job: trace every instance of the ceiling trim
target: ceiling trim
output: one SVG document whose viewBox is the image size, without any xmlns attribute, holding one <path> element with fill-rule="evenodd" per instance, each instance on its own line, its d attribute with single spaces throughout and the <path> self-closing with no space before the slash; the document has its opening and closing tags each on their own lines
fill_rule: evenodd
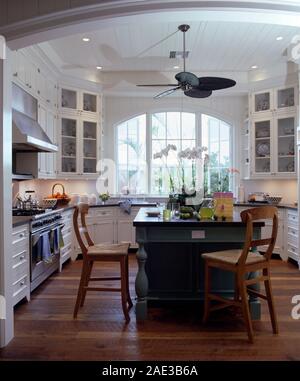
<svg viewBox="0 0 300 381">
<path fill-rule="evenodd" d="M 124 1 L 114 1 L 110 0 L 92 5 L 87 5 L 75 8 L 69 8 L 59 12 L 52 13 L 45 15 L 38 15 L 32 19 L 27 19 L 4 26 L 0 28 L 0 34 L 3 34 L 9 42 L 9 48 L 14 49 L 21 48 L 26 46 L 71 34 L 78 33 L 82 30 L 87 30 L 100 29 L 99 21 L 105 22 L 109 21 L 110 25 L 113 20 L 117 22 L 124 21 L 131 21 L 125 17 L 134 16 L 134 22 L 136 22 L 136 15 L 149 15 L 155 13 L 169 14 L 175 12 L 190 12 L 194 14 L 201 10 L 201 15 L 203 18 L 205 12 L 216 15 L 221 13 L 229 20 L 237 20 L 236 12 L 242 13 L 244 17 L 257 22 L 271 22 L 285 25 L 298 26 L 300 23 L 300 4 L 293 0 L 288 1 L 244 0 L 235 0 L 231 1 L 223 0 L 216 1 L 194 0 L 190 1 L 168 0 L 160 1 L 156 0 Z"/>
</svg>

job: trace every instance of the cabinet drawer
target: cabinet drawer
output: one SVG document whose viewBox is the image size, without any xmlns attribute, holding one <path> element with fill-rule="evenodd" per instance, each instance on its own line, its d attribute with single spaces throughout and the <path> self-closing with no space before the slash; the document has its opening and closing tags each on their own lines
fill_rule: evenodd
<svg viewBox="0 0 300 381">
<path fill-rule="evenodd" d="M 288 225 L 287 232 L 287 243 L 291 243 L 298 247 L 298 232 L 297 228 L 289 226 Z"/>
<path fill-rule="evenodd" d="M 61 261 L 63 261 L 70 257 L 71 257 L 72 247 L 72 243 L 68 243 L 70 244 L 64 246 L 61 251 L 60 258 L 61 256 Z"/>
<path fill-rule="evenodd" d="M 72 233 L 73 229 L 74 228 L 70 225 L 65 225 L 61 231 L 62 231 L 63 236 L 66 236 L 64 235 L 68 234 Z"/>
<path fill-rule="evenodd" d="M 13 283 L 24 277 L 29 275 L 29 271 L 28 262 L 27 260 L 24 260 L 14 266 L 12 270 L 12 277 Z"/>
<path fill-rule="evenodd" d="M 12 251 L 13 255 L 17 254 L 25 250 L 29 250 L 29 242 L 28 227 L 20 227 L 19 229 L 17 228 L 13 230 L 12 239 L 12 246 L 13 244 Z"/>
<path fill-rule="evenodd" d="M 13 256 L 12 264 L 13 268 L 17 266 L 21 263 L 28 261 L 28 250 L 24 250 L 14 255 Z"/>
<path fill-rule="evenodd" d="M 66 233 L 68 234 L 64 234 L 63 237 L 64 242 L 64 246 L 68 245 L 71 241 L 72 243 L 72 233 Z"/>
<path fill-rule="evenodd" d="M 290 257 L 297 260 L 299 259 L 299 249 L 293 245 L 289 244 L 288 243 L 287 248 L 288 257 Z"/>
<path fill-rule="evenodd" d="M 29 277 L 30 276 L 26 275 L 21 278 L 20 278 L 13 283 L 13 297 L 15 297 L 28 287 L 29 287 Z"/>
<path fill-rule="evenodd" d="M 113 218 L 115 213 L 114 209 L 108 208 L 104 207 L 106 208 L 100 208 L 94 212 L 94 216 L 96 219 L 99 218 L 103 219 L 104 218 Z"/>
<path fill-rule="evenodd" d="M 293 224 L 298 225 L 298 211 L 294 210 L 288 210 L 287 213 L 287 220 L 288 224 L 292 223 Z"/>
</svg>

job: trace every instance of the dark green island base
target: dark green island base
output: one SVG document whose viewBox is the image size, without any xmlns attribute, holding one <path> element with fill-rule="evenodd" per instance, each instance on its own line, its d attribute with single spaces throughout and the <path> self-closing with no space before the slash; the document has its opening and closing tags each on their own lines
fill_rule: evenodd
<svg viewBox="0 0 300 381">
<path fill-rule="evenodd" d="M 170 301 L 182 302 L 187 301 L 202 301 L 204 294 L 204 262 L 200 253 L 237 248 L 241 248 L 244 244 L 246 225 L 241 222 L 240 216 L 235 214 L 231 220 L 222 221 L 204 220 L 200 221 L 192 220 L 172 220 L 168 222 L 164 222 L 161 217 L 147 217 L 146 212 L 150 208 L 141 208 L 133 223 L 136 228 L 136 241 L 140 247 L 137 253 L 138 269 L 135 284 L 137 298 L 136 309 L 136 317 L 138 322 L 147 319 L 148 305 L 153 301 L 159 302 Z M 231 272 L 214 269 L 212 273 L 212 290 L 225 297 L 233 298 L 234 292 L 234 278 Z M 261 315 L 259 299 L 250 296 L 249 302 L 252 319 L 259 320 Z M 254 224 L 254 238 L 259 240 L 261 233 L 261 228 L 265 223 L 258 222 Z M 255 290 L 259 288 L 258 284 L 254 286 Z M 250 272 L 249 277 L 255 275 Z"/>
</svg>

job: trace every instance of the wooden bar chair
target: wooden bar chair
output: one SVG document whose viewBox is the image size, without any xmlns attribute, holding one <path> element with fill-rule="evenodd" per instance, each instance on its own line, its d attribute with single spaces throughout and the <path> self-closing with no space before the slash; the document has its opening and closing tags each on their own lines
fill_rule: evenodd
<svg viewBox="0 0 300 381">
<path fill-rule="evenodd" d="M 75 207 L 75 210 L 73 216 L 73 222 L 75 233 L 83 255 L 83 263 L 81 276 L 76 303 L 74 310 L 74 318 L 76 318 L 78 313 L 79 307 L 83 307 L 87 291 L 98 291 L 121 292 L 122 307 L 126 322 L 130 322 L 129 310 L 133 305 L 130 297 L 129 288 L 128 254 L 129 243 L 113 244 L 94 244 L 88 232 L 86 221 L 86 215 L 88 214 L 89 206 L 82 203 Z M 91 278 L 91 274 L 94 262 L 120 262 L 120 277 Z M 93 287 L 89 287 L 89 281 L 112 281 L 115 280 L 121 280 L 121 288 Z M 81 226 L 79 228 L 78 218 L 80 214 Z M 83 241 L 82 232 L 86 240 L 87 246 Z"/>
<path fill-rule="evenodd" d="M 241 220 L 246 224 L 246 234 L 244 246 L 242 250 L 230 250 L 201 254 L 205 261 L 205 294 L 203 323 L 207 322 L 210 312 L 216 310 L 230 306 L 235 306 L 241 308 L 243 313 L 245 323 L 247 330 L 249 341 L 253 344 L 253 331 L 248 301 L 248 294 L 267 300 L 274 334 L 278 334 L 278 327 L 271 286 L 270 273 L 270 261 L 277 235 L 278 223 L 277 208 L 272 206 L 264 206 L 246 210 L 241 213 Z M 218 268 L 224 270 L 233 272 L 235 275 L 235 292 L 234 299 L 229 299 L 210 293 L 211 283 L 211 268 Z M 261 219 L 272 220 L 272 233 L 270 238 L 253 240 L 253 222 Z M 259 282 L 264 282 L 266 295 L 248 287 Z M 267 251 L 262 255 L 257 252 L 251 252 L 251 249 L 263 245 L 267 245 Z M 256 272 L 259 271 L 259 275 L 252 279 L 246 279 L 246 274 L 250 272 Z M 219 302 L 211 307 L 212 300 Z"/>
</svg>

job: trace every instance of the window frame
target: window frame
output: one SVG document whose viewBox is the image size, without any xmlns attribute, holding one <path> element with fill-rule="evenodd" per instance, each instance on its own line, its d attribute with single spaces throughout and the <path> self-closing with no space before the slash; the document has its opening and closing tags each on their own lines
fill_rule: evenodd
<svg viewBox="0 0 300 381">
<path fill-rule="evenodd" d="M 236 130 L 234 122 L 217 113 L 210 112 L 210 110 L 204 111 L 196 111 L 192 109 L 186 109 L 178 110 L 178 108 L 162 108 L 160 109 L 155 109 L 145 112 L 134 114 L 127 118 L 117 122 L 114 127 L 114 148 L 115 154 L 114 154 L 116 166 L 115 177 L 115 183 L 116 185 L 115 194 L 120 194 L 120 190 L 118 188 L 119 181 L 118 160 L 118 127 L 122 124 L 129 121 L 131 119 L 145 115 L 146 121 L 146 162 L 148 167 L 147 176 L 147 192 L 144 194 L 130 194 L 133 196 L 137 196 L 146 195 L 158 197 L 167 197 L 169 193 L 151 193 L 152 169 L 152 159 L 153 155 L 152 148 L 152 114 L 173 112 L 186 113 L 191 113 L 195 115 L 195 136 L 196 146 L 202 146 L 202 115 L 206 115 L 210 117 L 215 118 L 229 125 L 229 150 L 231 154 L 230 157 L 231 161 L 230 166 L 235 168 L 237 162 L 235 145 L 236 135 Z M 236 183 L 235 176 L 232 179 L 232 189 L 235 189 Z"/>
</svg>

